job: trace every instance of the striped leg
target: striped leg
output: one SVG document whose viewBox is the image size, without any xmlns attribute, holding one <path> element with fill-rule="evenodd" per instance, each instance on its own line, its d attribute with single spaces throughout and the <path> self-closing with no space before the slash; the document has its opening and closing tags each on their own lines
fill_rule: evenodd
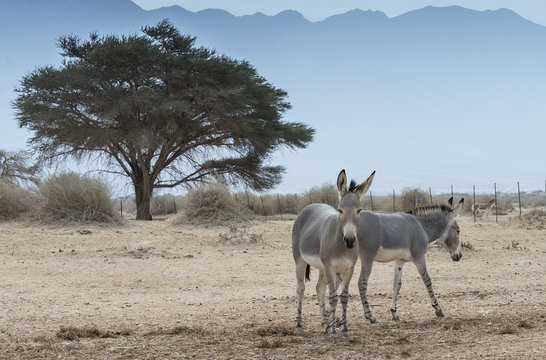
<svg viewBox="0 0 546 360">
<path fill-rule="evenodd" d="M 369 320 L 372 323 L 376 323 L 377 321 L 372 315 L 370 306 L 369 305 L 367 297 L 367 285 L 368 279 L 372 270 L 373 260 L 369 260 L 365 261 L 361 261 L 361 272 L 358 283 L 360 295 L 364 310 L 365 314 L 365 318 Z"/>
<path fill-rule="evenodd" d="M 400 320 L 399 316 L 397 312 L 397 301 L 401 285 L 402 285 L 402 273 L 403 267 L 405 262 L 396 259 L 394 271 L 393 295 L 392 302 L 390 310 L 392 314 L 393 321 L 398 321 Z"/>
<path fill-rule="evenodd" d="M 443 317 L 444 315 L 442 310 L 439 305 L 436 297 L 433 290 L 431 280 L 429 276 L 426 268 L 426 264 L 424 259 L 420 259 L 422 260 L 415 262 L 417 269 L 423 280 L 428 292 L 431 299 L 432 304 L 438 317 Z"/>
<path fill-rule="evenodd" d="M 340 296 L 340 300 L 342 307 L 342 314 L 340 320 L 340 324 L 342 328 L 342 336 L 347 337 L 349 336 L 349 332 L 347 326 L 347 319 L 346 314 L 349 294 L 348 293 L 350 280 L 351 280 L 354 269 L 354 267 L 350 267 L 352 268 L 342 275 L 342 291 Z"/>
<path fill-rule="evenodd" d="M 327 279 L 328 283 L 329 296 L 328 317 L 328 325 L 326 329 L 329 334 L 330 338 L 337 338 L 338 336 L 336 329 L 336 321 L 335 312 L 338 300 L 337 290 L 337 286 L 339 283 L 336 278 L 336 274 L 332 271 L 330 269 L 326 268 Z"/>
<path fill-rule="evenodd" d="M 320 270 L 319 277 L 316 287 L 317 295 L 319 304 L 319 308 L 322 318 L 322 326 L 325 327 L 328 325 L 328 314 L 326 310 L 325 303 L 325 298 L 327 283 L 326 277 L 323 270 Z"/>
<path fill-rule="evenodd" d="M 301 330 L 302 326 L 301 324 L 302 316 L 302 302 L 304 294 L 305 286 L 305 273 L 307 264 L 302 260 L 301 260 L 296 263 L 296 271 L 297 285 L 296 289 L 297 297 L 297 308 L 296 321 L 295 319 L 296 325 L 295 331 Z"/>
</svg>

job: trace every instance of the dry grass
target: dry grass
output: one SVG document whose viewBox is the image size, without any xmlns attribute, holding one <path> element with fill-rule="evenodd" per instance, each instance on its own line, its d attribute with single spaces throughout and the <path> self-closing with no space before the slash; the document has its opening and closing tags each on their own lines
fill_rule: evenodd
<svg viewBox="0 0 546 360">
<path fill-rule="evenodd" d="M 68 326 L 70 327 L 61 327 L 59 331 L 57 331 L 56 336 L 57 338 L 62 340 L 73 341 L 86 338 L 114 338 L 120 336 L 127 336 L 131 334 L 131 332 L 127 330 L 115 332 L 101 330 L 95 327 L 82 328 L 74 327 Z"/>
</svg>

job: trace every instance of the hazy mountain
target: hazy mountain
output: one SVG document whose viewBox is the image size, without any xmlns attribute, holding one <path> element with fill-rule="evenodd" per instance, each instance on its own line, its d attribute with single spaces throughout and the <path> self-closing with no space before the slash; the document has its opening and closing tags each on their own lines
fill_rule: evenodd
<svg viewBox="0 0 546 360">
<path fill-rule="evenodd" d="M 454 6 L 440 8 L 428 6 L 390 19 L 383 12 L 355 10 L 316 22 L 307 21 L 300 13 L 288 10 L 271 17 L 260 13 L 237 17 L 223 10 L 188 11 L 176 6 L 146 12 L 128 0 L 1 0 L 0 5 L 0 77 L 0 120 L 2 124 L 0 148 L 14 149 L 25 147 L 26 133 L 16 128 L 9 102 L 15 96 L 13 89 L 21 77 L 36 67 L 61 62 L 55 40 L 62 34 L 75 34 L 85 37 L 92 31 L 103 33 L 129 33 L 167 17 L 185 33 L 196 36 L 199 43 L 235 58 L 248 60 L 273 84 L 288 91 L 293 108 L 285 119 L 307 123 L 317 129 L 316 141 L 307 150 L 296 153 L 282 151 L 275 161 L 288 167 L 288 173 L 278 191 L 298 191 L 325 181 L 333 182 L 332 176 L 345 167 L 353 175 L 363 179 L 373 168 L 378 170 L 379 189 L 413 185 L 448 185 L 454 182 L 468 187 L 475 183 L 510 182 L 513 178 L 535 180 L 539 187 L 546 175 L 543 160 L 537 155 L 546 153 L 544 142 L 546 111 L 546 27 L 527 21 L 510 10 L 476 11 Z"/>
</svg>

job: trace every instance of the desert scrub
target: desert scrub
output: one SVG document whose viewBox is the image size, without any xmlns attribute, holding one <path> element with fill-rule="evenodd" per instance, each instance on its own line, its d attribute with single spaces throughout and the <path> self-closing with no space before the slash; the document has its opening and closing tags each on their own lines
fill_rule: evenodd
<svg viewBox="0 0 546 360">
<path fill-rule="evenodd" d="M 0 181 L 0 219 L 5 220 L 15 219 L 28 212 L 34 208 L 36 195 L 30 190 L 23 188 L 19 185 L 5 181 Z"/>
<path fill-rule="evenodd" d="M 209 225 L 223 225 L 231 223 L 235 221 L 247 221 L 252 219 L 253 215 L 251 211 L 231 196 L 228 189 L 225 185 L 218 183 L 208 183 L 203 185 L 196 189 L 190 190 L 187 195 L 187 204 L 184 213 L 175 220 L 175 223 L 187 223 Z"/>
<path fill-rule="evenodd" d="M 39 211 L 38 216 L 40 220 L 47 222 L 55 222 L 59 221 L 72 222 L 89 222 L 112 223 L 119 222 L 119 217 L 113 208 L 108 189 L 106 185 L 98 179 L 80 175 L 73 172 L 66 172 L 58 175 L 54 175 L 49 178 L 39 187 L 40 199 Z"/>
</svg>

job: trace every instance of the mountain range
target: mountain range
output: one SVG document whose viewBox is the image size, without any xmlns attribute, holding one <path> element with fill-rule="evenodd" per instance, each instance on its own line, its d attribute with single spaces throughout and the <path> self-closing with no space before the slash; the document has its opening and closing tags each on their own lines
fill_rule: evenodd
<svg viewBox="0 0 546 360">
<path fill-rule="evenodd" d="M 0 77 L 0 149 L 14 150 L 24 148 L 28 134 L 17 127 L 10 104 L 18 81 L 37 66 L 60 64 L 61 57 L 55 43 L 60 35 L 71 33 L 86 38 L 92 30 L 102 34 L 128 34 L 167 18 L 183 32 L 196 37 L 198 44 L 234 58 L 247 60 L 270 82 L 288 92 L 293 107 L 284 120 L 308 123 L 317 130 L 315 141 L 307 149 L 297 152 L 281 150 L 271 160 L 288 168 L 283 182 L 275 191 L 300 193 L 311 186 L 332 181 L 342 167 L 351 175 L 363 180 L 374 168 L 378 171 L 376 192 L 407 186 L 430 186 L 443 193 L 450 184 L 461 187 L 460 191 L 468 191 L 475 184 L 486 187 L 495 182 L 510 186 L 520 179 L 524 188 L 542 188 L 546 172 L 543 156 L 546 151 L 546 27 L 528 21 L 511 10 L 478 11 L 456 6 L 423 8 L 390 18 L 381 12 L 357 9 L 316 22 L 309 21 L 296 11 L 288 10 L 271 17 L 260 13 L 243 16 L 234 16 L 223 10 L 214 9 L 192 12 L 176 6 L 146 11 L 128 0 L 1 0 L 0 5 Z"/>
</svg>

